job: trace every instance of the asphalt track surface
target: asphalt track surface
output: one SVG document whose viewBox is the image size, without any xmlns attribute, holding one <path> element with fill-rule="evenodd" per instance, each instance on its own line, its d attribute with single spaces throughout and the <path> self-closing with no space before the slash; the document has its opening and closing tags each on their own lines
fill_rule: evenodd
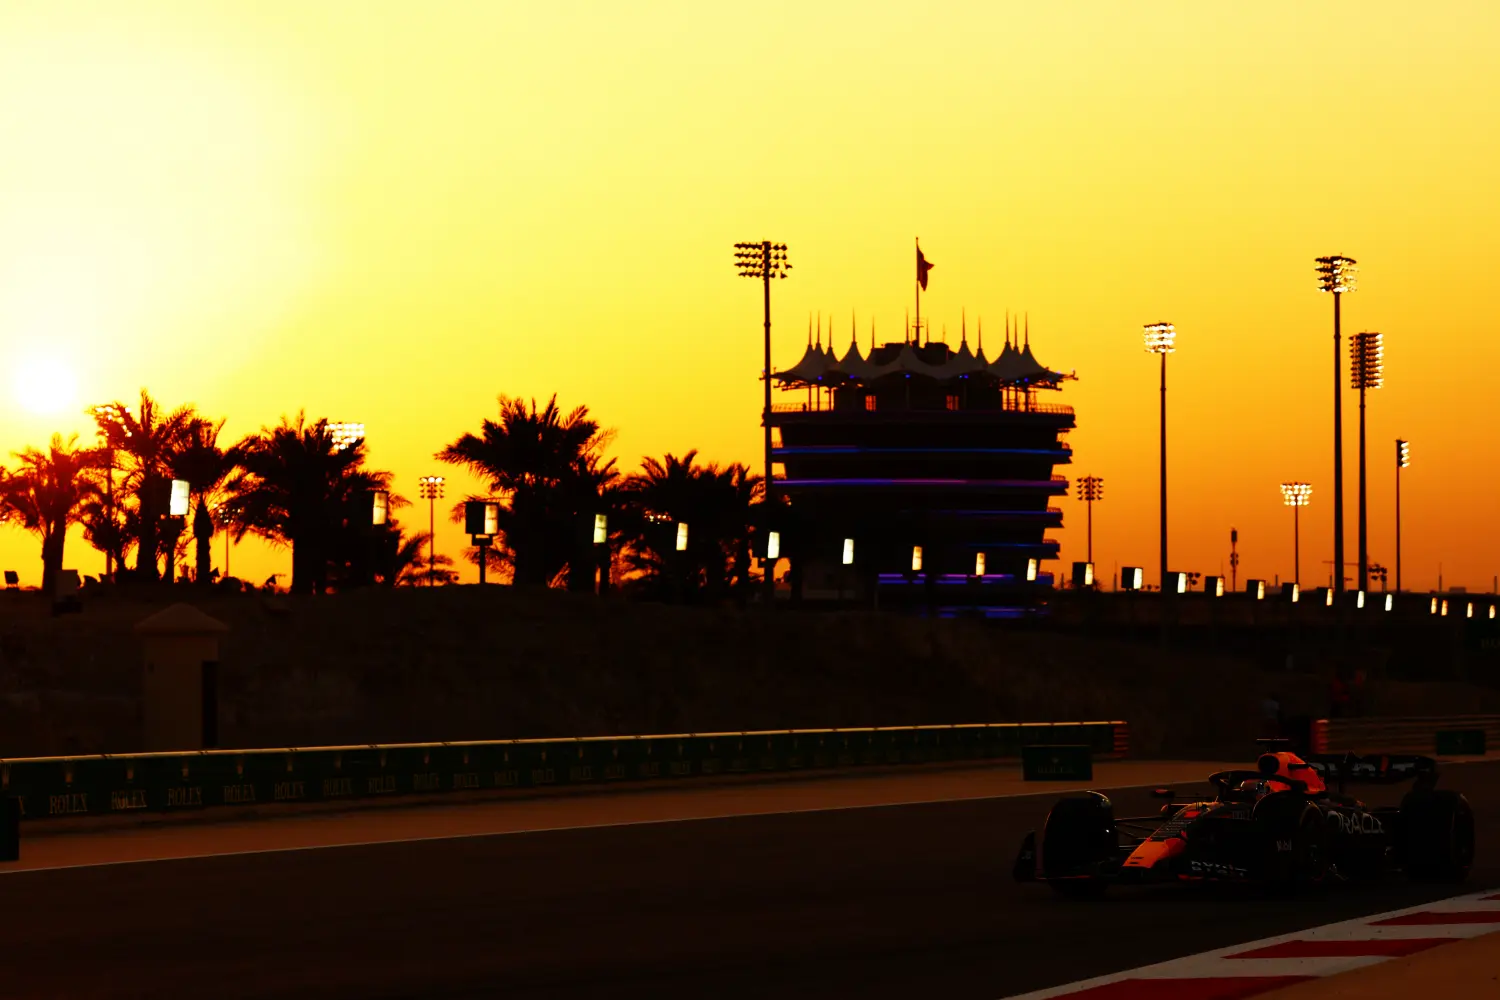
<svg viewBox="0 0 1500 1000">
<path fill-rule="evenodd" d="M 1500 762 L 1450 767 L 1443 783 L 1467 792 L 1479 816 L 1479 864 L 1465 887 L 1420 886 L 1395 878 L 1374 885 L 1337 887 L 1296 899 L 1165 886 L 1120 890 L 1097 904 L 1065 901 L 1042 886 L 1018 886 L 1009 879 L 1016 846 L 1045 810 L 1051 795 L 730 818 L 19 872 L 0 876 L 0 996 L 49 997 L 685 997 L 1001 997 L 1500 884 Z M 1154 804 L 1141 790 L 1116 793 L 1117 815 L 1146 813 Z"/>
</svg>

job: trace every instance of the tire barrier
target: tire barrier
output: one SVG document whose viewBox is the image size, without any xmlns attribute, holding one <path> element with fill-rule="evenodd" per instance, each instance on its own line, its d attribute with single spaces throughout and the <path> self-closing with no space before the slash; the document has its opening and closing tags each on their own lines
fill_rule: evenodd
<svg viewBox="0 0 1500 1000">
<path fill-rule="evenodd" d="M 233 806 L 332 801 L 406 795 L 671 780 L 726 775 L 950 761 L 1019 759 L 1025 746 L 1065 745 L 1086 747 L 1096 757 L 1124 757 L 1129 749 L 1123 721 L 1011 723 L 462 742 L 203 751 L 0 760 L 0 796 L 14 802 L 18 820 L 139 812 L 174 812 Z"/>
<path fill-rule="evenodd" d="M 1431 754 L 1446 756 L 1484 755 L 1485 747 L 1500 744 L 1500 715 L 1472 715 L 1466 716 L 1391 718 L 1340 718 L 1315 720 L 1313 727 L 1315 752 L 1385 752 Z"/>
</svg>

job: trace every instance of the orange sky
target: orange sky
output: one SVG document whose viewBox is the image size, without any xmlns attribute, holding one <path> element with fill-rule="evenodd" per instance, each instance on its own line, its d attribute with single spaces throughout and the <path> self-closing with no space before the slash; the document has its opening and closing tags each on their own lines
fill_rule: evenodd
<svg viewBox="0 0 1500 1000">
<path fill-rule="evenodd" d="M 1406 585 L 1489 588 L 1500 558 L 1494 534 L 1500 425 L 1493 419 L 1499 309 L 1489 291 L 1500 242 L 1500 61 L 1500 9 L 1490 3 L 1201 4 L 788 2 L 736 7 L 699 3 L 135 2 L 51 3 L 0 8 L 0 329 L 7 372 L 0 401 L 0 448 L 42 443 L 53 429 L 84 429 L 83 403 L 132 397 L 143 383 L 168 405 L 192 400 L 237 436 L 296 410 L 367 423 L 372 456 L 413 496 L 417 476 L 440 471 L 461 495 L 471 485 L 430 455 L 493 411 L 499 391 L 587 404 L 612 428 L 623 466 L 668 450 L 759 463 L 759 290 L 734 276 L 731 244 L 765 237 L 790 243 L 794 277 L 775 288 L 779 367 L 799 356 L 809 312 L 835 312 L 845 347 L 850 313 L 895 337 L 910 303 L 913 235 L 937 265 L 923 309 L 955 341 L 961 311 L 984 317 L 987 343 L 997 343 L 1004 310 L 1028 310 L 1038 358 L 1080 376 L 1060 397 L 1078 409 L 1073 475 L 1091 471 L 1107 481 L 1095 521 L 1096 561 L 1155 568 L 1156 365 L 1139 347 L 1142 322 L 1175 321 L 1181 349 L 1170 359 L 1173 568 L 1218 572 L 1232 525 L 1241 531 L 1241 577 L 1291 574 L 1291 524 L 1276 484 L 1303 478 L 1315 487 L 1303 525 L 1304 582 L 1324 578 L 1331 553 L 1330 300 L 1314 288 L 1312 257 L 1341 252 L 1361 260 L 1361 290 L 1346 301 L 1346 329 L 1386 333 L 1388 385 L 1370 399 L 1372 558 L 1392 561 L 1392 439 L 1413 440 L 1404 494 Z M 38 580 L 39 544 L 12 528 L 0 532 L 0 562 Z M 289 556 L 246 543 L 231 568 L 254 579 L 289 570 Z M 1345 393 L 1348 557 L 1354 558 L 1355 396 Z M 1062 559 L 1082 558 L 1082 506 L 1068 498 Z M 74 541 L 67 564 L 95 573 L 100 557 Z M 439 546 L 456 555 L 463 536 L 445 524 Z"/>
</svg>

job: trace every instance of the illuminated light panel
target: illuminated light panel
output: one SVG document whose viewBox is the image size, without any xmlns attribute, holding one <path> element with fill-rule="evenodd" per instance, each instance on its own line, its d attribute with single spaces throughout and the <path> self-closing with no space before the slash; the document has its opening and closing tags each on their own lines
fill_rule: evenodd
<svg viewBox="0 0 1500 1000">
<path fill-rule="evenodd" d="M 1449 601 L 1445 599 L 1441 601 L 1440 608 L 1440 616 L 1447 616 L 1449 609 Z"/>
<path fill-rule="evenodd" d="M 1390 594 L 1385 595 L 1384 608 L 1387 612 L 1393 611 L 1394 595 Z"/>
<path fill-rule="evenodd" d="M 975 558 L 975 568 L 974 575 L 980 577 L 985 576 L 986 558 L 985 552 L 978 552 Z"/>
<path fill-rule="evenodd" d="M 1356 609 L 1363 609 L 1365 605 L 1365 591 L 1357 591 L 1356 598 Z"/>
<path fill-rule="evenodd" d="M 1144 347 L 1147 352 L 1157 354 L 1167 354 L 1175 352 L 1175 328 L 1173 324 L 1165 322 L 1144 325 Z"/>
<path fill-rule="evenodd" d="M 1038 579 L 1039 561 L 1034 558 L 1028 559 L 1026 578 L 1028 582 L 1034 582 Z"/>
<path fill-rule="evenodd" d="M 592 536 L 592 541 L 594 545 L 606 544 L 608 536 L 608 522 L 606 514 L 600 513 L 595 515 L 594 520 Z"/>
<path fill-rule="evenodd" d="M 767 538 L 766 559 L 773 560 L 779 559 L 780 555 L 780 543 L 781 541 L 780 532 L 776 531 L 770 531 Z"/>
<path fill-rule="evenodd" d="M 686 551 L 688 545 L 689 527 L 686 522 L 680 522 L 677 526 L 675 550 L 679 552 Z"/>
<path fill-rule="evenodd" d="M 1291 586 L 1291 595 L 1290 599 L 1292 603 L 1298 603 L 1300 600 L 1300 585 L 1294 582 Z"/>
<path fill-rule="evenodd" d="M 377 526 L 385 526 L 388 522 L 389 500 L 388 491 L 374 491 L 372 497 L 372 525 Z"/>
<path fill-rule="evenodd" d="M 186 480 L 175 479 L 171 481 L 169 508 L 169 515 L 176 517 L 187 516 L 190 504 L 190 485 Z"/>
<path fill-rule="evenodd" d="M 850 538 L 843 539 L 842 558 L 842 565 L 851 565 L 854 560 L 854 539 Z"/>
<path fill-rule="evenodd" d="M 1334 592 L 1332 588 L 1328 588 L 1326 592 L 1325 605 L 1329 607 L 1333 606 L 1334 600 Z"/>
<path fill-rule="evenodd" d="M 913 547 L 911 561 L 911 571 L 915 573 L 922 571 L 923 557 L 923 553 L 922 546 L 918 545 Z"/>
</svg>

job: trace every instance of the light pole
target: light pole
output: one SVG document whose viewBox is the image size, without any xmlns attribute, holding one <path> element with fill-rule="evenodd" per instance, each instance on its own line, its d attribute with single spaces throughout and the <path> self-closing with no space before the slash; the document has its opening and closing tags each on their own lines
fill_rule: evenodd
<svg viewBox="0 0 1500 1000">
<path fill-rule="evenodd" d="M 1175 351 L 1175 328 L 1172 323 L 1160 322 L 1144 326 L 1144 345 L 1147 352 L 1161 355 L 1160 409 L 1160 571 L 1162 592 L 1166 592 L 1168 567 L 1167 490 L 1166 399 L 1166 356 Z"/>
<path fill-rule="evenodd" d="M 1093 564 L 1092 547 L 1092 503 L 1102 499 L 1103 478 L 1097 476 L 1089 475 L 1080 478 L 1079 482 L 1080 492 L 1080 498 L 1086 503 L 1087 531 L 1087 562 Z"/>
<path fill-rule="evenodd" d="M 1309 505 L 1312 487 L 1304 481 L 1283 482 L 1280 486 L 1285 505 L 1292 508 L 1294 515 L 1294 582 L 1300 589 L 1300 536 L 1299 513 L 1301 507 Z"/>
<path fill-rule="evenodd" d="M 1333 587 L 1336 594 L 1343 591 L 1344 540 L 1343 535 L 1343 505 L 1341 415 L 1341 295 L 1355 290 L 1357 277 L 1354 259 L 1338 255 L 1316 258 L 1321 291 L 1332 293 L 1334 298 L 1334 471 L 1334 562 Z"/>
<path fill-rule="evenodd" d="M 1396 527 L 1396 557 L 1395 561 L 1396 591 L 1401 593 L 1401 491 L 1401 470 L 1409 466 L 1409 442 L 1403 439 L 1396 439 L 1396 482 L 1395 505 Z"/>
<path fill-rule="evenodd" d="M 438 476 L 424 476 L 419 479 L 420 498 L 429 500 L 429 516 L 430 520 L 429 537 L 429 586 L 435 586 L 435 501 L 443 496 L 444 482 L 444 477 Z"/>
<path fill-rule="evenodd" d="M 787 245 L 764 241 L 756 243 L 735 243 L 736 266 L 741 277 L 761 279 L 763 286 L 764 320 L 764 360 L 763 369 L 764 391 L 763 415 L 765 472 L 763 489 L 764 519 L 764 535 L 768 545 L 772 526 L 773 494 L 771 413 L 772 401 L 770 285 L 773 278 L 785 279 L 791 267 L 787 260 Z M 775 588 L 774 571 L 777 560 L 769 555 L 769 549 L 763 564 L 764 598 L 768 612 L 774 606 Z"/>
<path fill-rule="evenodd" d="M 1359 590 L 1367 593 L 1369 572 L 1367 532 L 1366 443 L 1366 390 L 1379 388 L 1383 383 L 1383 336 L 1377 332 L 1360 332 L 1351 339 L 1351 386 L 1359 391 L 1358 573 Z"/>
<path fill-rule="evenodd" d="M 327 424 L 328 431 L 332 440 L 332 449 L 335 453 L 340 452 L 361 442 L 365 439 L 365 425 L 361 422 L 334 421 Z"/>
</svg>

